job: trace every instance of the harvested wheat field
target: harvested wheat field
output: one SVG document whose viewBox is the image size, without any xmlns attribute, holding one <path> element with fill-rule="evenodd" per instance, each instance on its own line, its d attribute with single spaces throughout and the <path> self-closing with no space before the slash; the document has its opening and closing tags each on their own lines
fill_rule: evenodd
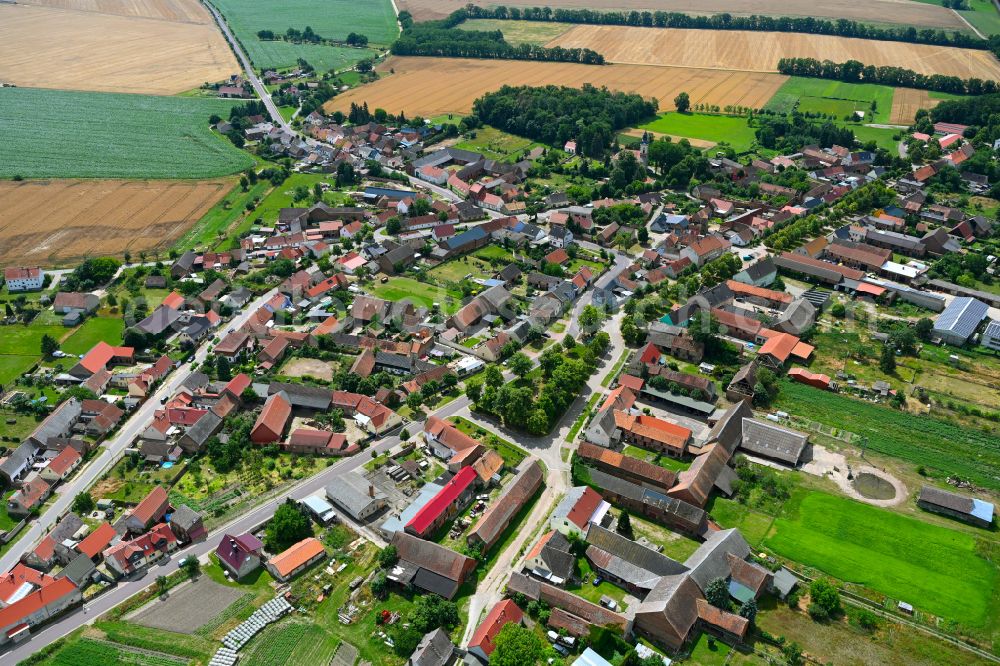
<svg viewBox="0 0 1000 666">
<path fill-rule="evenodd" d="M 50 266 L 69 264 L 89 255 L 120 255 L 127 249 L 134 254 L 142 250 L 166 249 L 233 187 L 232 179 L 207 181 L 132 181 L 100 180 L 0 181 L 0 266 L 15 263 Z"/>
<path fill-rule="evenodd" d="M 816 2 L 809 0 L 549 0 L 542 2 L 535 0 L 506 0 L 500 3 L 478 0 L 471 4 L 487 7 L 495 5 L 564 8 L 585 8 L 610 11 L 644 10 L 701 14 L 727 13 L 735 15 L 762 15 L 811 17 L 834 20 L 844 18 L 875 24 L 895 24 L 942 28 L 954 30 L 968 30 L 968 26 L 953 12 L 939 5 L 905 0 L 879 0 L 836 2 Z M 452 12 L 469 4 L 469 0 L 397 0 L 399 10 L 407 10 L 419 21 L 443 18 Z"/>
<path fill-rule="evenodd" d="M 192 89 L 206 82 L 221 81 L 241 70 L 218 28 L 204 16 L 199 18 L 196 0 L 164 0 L 162 17 L 140 17 L 56 7 L 0 4 L 0 80 L 20 86 L 90 91 L 172 95 Z M 75 0 L 61 0 L 64 5 L 99 5 L 107 0 L 86 3 Z M 137 12 L 155 9 L 160 3 L 147 0 L 148 6 L 131 7 Z M 181 20 L 168 20 L 171 15 L 180 16 Z"/>
<path fill-rule="evenodd" d="M 943 100 L 931 98 L 928 91 L 908 88 L 896 88 L 894 93 L 890 116 L 890 123 L 900 125 L 911 125 L 918 110 L 923 108 L 931 109 Z"/>
<path fill-rule="evenodd" d="M 1000 79 L 1000 62 L 989 51 L 796 33 L 696 30 L 611 26 L 577 25 L 545 45 L 569 48 L 589 48 L 602 53 L 609 62 L 618 63 L 760 71 L 775 71 L 780 58 L 796 57 L 843 62 L 851 59 L 875 66 L 903 66 L 921 73 L 951 75 L 963 78 Z"/>
<path fill-rule="evenodd" d="M 475 99 L 506 84 L 538 86 L 551 84 L 579 87 L 586 83 L 658 99 L 662 109 L 670 107 L 675 96 L 682 91 L 688 92 L 693 103 L 762 107 L 789 77 L 770 73 L 713 71 L 689 68 L 624 65 L 595 66 L 578 64 L 514 61 L 410 57 L 394 57 L 379 66 L 380 71 L 396 71 L 374 83 L 356 88 L 336 97 L 324 106 L 327 111 L 348 111 L 351 103 L 368 103 L 370 109 L 382 108 L 391 113 L 403 111 L 408 115 L 432 116 L 442 113 L 468 113 Z"/>
<path fill-rule="evenodd" d="M 212 24 L 211 16 L 200 2 L 189 0 L 17 0 L 17 4 L 109 14 L 124 16 L 160 19 L 169 21 Z"/>
</svg>

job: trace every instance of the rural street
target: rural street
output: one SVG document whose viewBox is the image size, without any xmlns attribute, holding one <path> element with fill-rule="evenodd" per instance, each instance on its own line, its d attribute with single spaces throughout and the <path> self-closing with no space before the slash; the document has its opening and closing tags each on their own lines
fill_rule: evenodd
<svg viewBox="0 0 1000 666">
<path fill-rule="evenodd" d="M 201 363 L 207 356 L 210 342 L 206 342 L 196 352 L 191 362 L 183 364 L 173 372 L 154 394 L 150 396 L 121 426 L 117 433 L 101 446 L 102 451 L 68 482 L 58 486 L 56 490 L 57 499 L 43 513 L 26 528 L 18 540 L 0 559 L 0 571 L 7 571 L 17 563 L 23 553 L 32 548 L 44 534 L 70 507 L 76 495 L 89 487 L 115 463 L 123 452 L 150 423 L 156 410 L 162 406 L 161 399 L 172 395 L 190 375 L 192 362 Z M 242 313 L 225 324 L 227 328 L 237 328 L 243 325 L 257 309 L 277 292 L 273 289 L 248 305 Z"/>
<path fill-rule="evenodd" d="M 297 134 L 281 115 L 277 107 L 268 93 L 262 81 L 258 78 L 251 62 L 235 37 L 221 14 L 208 2 L 203 3 L 212 15 L 222 31 L 241 64 L 248 79 L 267 109 L 274 123 L 287 132 Z"/>
</svg>

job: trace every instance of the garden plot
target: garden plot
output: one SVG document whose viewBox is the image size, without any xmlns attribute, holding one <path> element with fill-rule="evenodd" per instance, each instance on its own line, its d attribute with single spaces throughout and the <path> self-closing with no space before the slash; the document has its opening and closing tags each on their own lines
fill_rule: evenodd
<svg viewBox="0 0 1000 666">
<path fill-rule="evenodd" d="M 239 588 L 228 587 L 218 584 L 203 576 L 198 580 L 171 593 L 166 599 L 156 601 L 144 608 L 131 619 L 138 624 L 153 628 L 187 634 L 192 634 L 199 628 L 211 621 L 244 595 Z"/>
</svg>

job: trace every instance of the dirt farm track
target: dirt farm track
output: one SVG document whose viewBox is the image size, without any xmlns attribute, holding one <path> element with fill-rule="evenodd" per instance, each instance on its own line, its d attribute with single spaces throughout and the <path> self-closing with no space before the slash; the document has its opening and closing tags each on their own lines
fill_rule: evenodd
<svg viewBox="0 0 1000 666">
<path fill-rule="evenodd" d="M 120 255 L 127 249 L 136 255 L 139 251 L 165 250 L 210 208 L 231 189 L 233 180 L 206 181 L 128 181 L 104 180 L 0 181 L 0 266 L 18 263 L 29 265 L 57 266 L 71 263 L 89 255 Z"/>
<path fill-rule="evenodd" d="M 843 62 L 851 59 L 877 66 L 897 66 L 901 63 L 920 73 L 950 75 L 962 78 L 1000 79 L 1000 62 L 988 51 L 880 41 L 832 36 L 768 32 L 694 30 L 612 26 L 577 25 L 549 42 L 546 46 L 590 48 L 599 52 L 611 63 L 656 64 L 683 67 L 715 68 L 732 70 L 775 71 L 779 59 L 786 57 L 806 57 Z"/>
<path fill-rule="evenodd" d="M 542 3 L 535 0 L 505 0 L 501 2 L 486 2 L 479 0 L 471 3 L 485 7 L 500 4 L 507 6 L 546 6 L 554 8 L 586 8 L 598 10 L 674 11 L 695 14 L 729 13 L 736 15 L 750 15 L 799 16 L 832 19 L 844 18 L 879 24 L 897 24 L 961 30 L 968 28 L 955 13 L 939 5 L 903 0 L 846 0 L 839 2 L 818 2 L 814 0 L 548 0 Z M 397 0 L 399 10 L 409 10 L 418 21 L 442 18 L 468 4 L 468 0 Z"/>
<path fill-rule="evenodd" d="M 669 108 L 674 97 L 681 91 L 688 91 L 692 103 L 731 104 L 760 108 L 788 78 L 779 74 L 654 66 L 626 65 L 596 66 L 562 63 L 411 57 L 392 57 L 378 68 L 387 73 L 391 68 L 395 72 L 375 82 L 339 95 L 325 105 L 327 111 L 349 111 L 350 104 L 367 102 L 370 109 L 382 108 L 392 113 L 403 111 L 408 115 L 431 116 L 442 113 L 468 113 L 476 98 L 505 84 L 538 86 L 551 84 L 578 87 L 586 83 L 658 99 L 662 109 Z"/>
<path fill-rule="evenodd" d="M 27 4 L 0 3 L 0 80 L 20 86 L 92 91 L 172 95 L 196 88 L 203 83 L 220 81 L 240 71 L 233 54 L 205 9 L 195 0 L 28 0 Z"/>
</svg>

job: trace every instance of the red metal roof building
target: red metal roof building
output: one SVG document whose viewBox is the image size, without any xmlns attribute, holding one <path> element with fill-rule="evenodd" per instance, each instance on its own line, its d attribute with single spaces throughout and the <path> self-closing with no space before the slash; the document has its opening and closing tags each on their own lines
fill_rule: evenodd
<svg viewBox="0 0 1000 666">
<path fill-rule="evenodd" d="M 424 538 L 438 528 L 450 517 L 454 516 L 459 511 L 458 507 L 471 496 L 471 490 L 478 477 L 476 471 L 470 467 L 465 467 L 458 472 L 428 503 L 419 510 L 405 527 L 405 530 L 419 537 Z"/>
</svg>

